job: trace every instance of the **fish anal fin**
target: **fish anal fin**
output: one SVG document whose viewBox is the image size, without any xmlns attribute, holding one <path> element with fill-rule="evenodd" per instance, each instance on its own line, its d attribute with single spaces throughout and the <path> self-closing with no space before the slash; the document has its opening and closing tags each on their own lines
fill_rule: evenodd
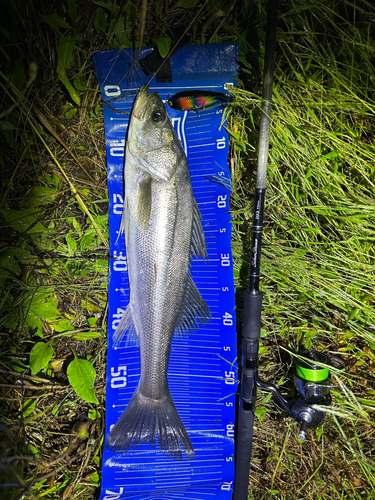
<svg viewBox="0 0 375 500">
<path fill-rule="evenodd" d="M 209 260 L 208 259 L 206 247 L 206 242 L 201 220 L 202 218 L 199 208 L 196 201 L 194 199 L 193 216 L 192 234 L 191 251 L 191 256 L 194 257 L 194 256 Z"/>
<path fill-rule="evenodd" d="M 121 234 L 125 234 L 126 224 L 126 207 L 125 209 L 126 203 L 126 199 L 124 199 L 123 209 L 122 211 L 120 225 L 117 238 L 115 244 L 117 244 L 120 236 Z"/>
<path fill-rule="evenodd" d="M 131 345 L 138 344 L 138 337 L 133 318 L 131 304 L 130 301 L 123 315 L 120 320 L 119 324 L 115 330 L 113 338 L 114 342 L 114 346 L 117 347 L 127 332 L 127 336 L 126 343 L 127 345 Z"/>
<path fill-rule="evenodd" d="M 198 318 L 202 325 L 206 324 L 211 318 L 211 314 L 208 306 L 193 281 L 190 275 L 186 297 L 184 305 L 177 328 L 175 330 L 175 335 L 179 336 L 197 331 L 199 329 Z"/>
</svg>

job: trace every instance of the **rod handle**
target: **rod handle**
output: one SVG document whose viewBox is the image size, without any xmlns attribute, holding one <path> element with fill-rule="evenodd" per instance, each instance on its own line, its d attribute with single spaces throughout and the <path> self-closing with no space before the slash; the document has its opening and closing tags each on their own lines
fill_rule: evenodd
<svg viewBox="0 0 375 500">
<path fill-rule="evenodd" d="M 234 486 L 233 500 L 244 500 L 248 498 L 249 477 L 250 469 L 250 462 L 252 451 L 254 417 L 254 411 L 246 411 L 240 407 L 238 410 L 238 415 L 237 426 L 238 430 L 236 442 L 236 451 L 235 455 L 236 471 Z"/>
<path fill-rule="evenodd" d="M 255 339 L 259 339 L 261 331 L 261 317 L 263 294 L 260 292 L 252 293 L 247 290 L 244 294 L 244 315 L 243 320 L 242 335 L 245 340 Z M 248 353 L 243 352 L 244 356 L 251 358 L 255 356 L 249 356 Z M 258 352 L 256 352 L 256 357 L 258 356 Z"/>
</svg>

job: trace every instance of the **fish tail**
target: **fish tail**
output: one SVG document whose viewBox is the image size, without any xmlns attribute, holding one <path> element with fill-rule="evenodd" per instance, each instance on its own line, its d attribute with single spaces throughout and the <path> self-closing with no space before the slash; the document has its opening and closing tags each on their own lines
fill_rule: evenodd
<svg viewBox="0 0 375 500">
<path fill-rule="evenodd" d="M 132 444 L 136 447 L 142 443 L 148 443 L 155 447 L 156 441 L 161 450 L 175 460 L 182 460 L 182 450 L 188 459 L 193 459 L 195 454 L 192 444 L 185 428 L 179 416 L 172 398 L 169 392 L 161 399 L 157 400 L 146 397 L 137 389 L 124 412 L 109 434 L 108 441 L 109 447 L 116 452 L 124 452 L 130 449 Z"/>
</svg>

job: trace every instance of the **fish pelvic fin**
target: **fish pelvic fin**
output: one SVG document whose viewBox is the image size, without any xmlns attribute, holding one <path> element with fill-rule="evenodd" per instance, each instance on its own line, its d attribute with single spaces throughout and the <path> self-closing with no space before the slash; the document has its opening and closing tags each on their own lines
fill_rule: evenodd
<svg viewBox="0 0 375 500">
<path fill-rule="evenodd" d="M 148 443 L 154 446 L 157 444 L 163 453 L 178 461 L 183 460 L 183 450 L 188 460 L 193 459 L 195 454 L 191 441 L 183 424 L 179 416 L 172 398 L 169 392 L 162 398 L 157 400 L 146 397 L 137 388 L 127 407 L 111 431 L 108 438 L 108 445 L 115 452 L 125 452 L 130 449 L 132 445 L 136 447 L 143 443 Z"/>
<path fill-rule="evenodd" d="M 138 337 L 133 318 L 131 303 L 129 302 L 125 311 L 114 333 L 113 338 L 114 346 L 117 347 L 127 332 L 127 337 L 126 341 L 127 345 L 138 344 Z"/>
<path fill-rule="evenodd" d="M 206 242 L 201 220 L 202 218 L 197 202 L 194 199 L 193 216 L 192 234 L 191 249 L 191 257 L 193 258 L 194 256 L 203 258 L 208 260 L 208 257 L 206 247 Z"/>
<path fill-rule="evenodd" d="M 190 275 L 185 303 L 183 308 L 177 328 L 175 330 L 175 335 L 180 336 L 186 333 L 191 333 L 199 329 L 199 325 L 197 319 L 197 317 L 202 325 L 203 325 L 210 321 L 211 315 L 209 308 L 196 286 L 191 276 Z"/>
</svg>

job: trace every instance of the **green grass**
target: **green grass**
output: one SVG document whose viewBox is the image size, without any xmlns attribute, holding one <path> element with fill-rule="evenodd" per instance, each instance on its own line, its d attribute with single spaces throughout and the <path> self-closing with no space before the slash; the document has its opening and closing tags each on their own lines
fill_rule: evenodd
<svg viewBox="0 0 375 500">
<path fill-rule="evenodd" d="M 373 8 L 363 3 L 344 16 L 342 10 L 350 7 L 344 3 L 310 3 L 292 2 L 280 17 L 283 28 L 278 31 L 279 46 L 276 73 L 270 147 L 270 156 L 262 257 L 262 277 L 261 288 L 265 295 L 264 301 L 262 343 L 267 351 L 261 358 L 261 377 L 283 383 L 286 391 L 291 393 L 293 373 L 289 355 L 304 346 L 328 352 L 332 358 L 333 404 L 329 409 L 320 439 L 311 435 L 304 445 L 296 439 L 296 426 L 274 425 L 281 415 L 266 400 L 266 416 L 260 399 L 260 423 L 255 433 L 256 445 L 253 462 L 253 486 L 250 498 L 288 498 L 292 490 L 294 498 L 374 498 L 375 491 L 372 437 L 374 432 L 375 313 L 373 306 L 375 283 L 374 241 L 375 231 L 375 151 L 373 145 L 373 83 L 371 59 L 374 51 L 368 37 L 370 30 L 363 11 L 372 12 Z M 242 89 L 237 91 L 237 101 L 229 115 L 229 129 L 241 140 L 235 140 L 234 151 L 238 164 L 234 170 L 233 219 L 243 223 L 234 225 L 234 249 L 239 291 L 247 286 L 248 248 L 251 236 L 252 198 L 256 153 L 250 146 L 256 144 L 260 102 L 258 95 Z M 362 18 L 357 27 L 353 24 L 357 15 Z M 273 440 L 272 450 L 263 444 Z M 281 371 L 280 360 L 287 363 Z M 263 427 L 270 427 L 266 437 Z M 283 448 L 285 438 L 289 446 Z"/>
</svg>

